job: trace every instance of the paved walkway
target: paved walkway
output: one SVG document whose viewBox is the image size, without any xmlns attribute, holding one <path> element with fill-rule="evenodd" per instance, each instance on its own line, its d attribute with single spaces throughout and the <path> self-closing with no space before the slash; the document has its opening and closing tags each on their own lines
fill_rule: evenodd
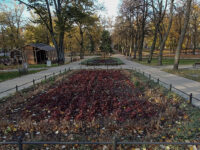
<svg viewBox="0 0 200 150">
<path fill-rule="evenodd" d="M 167 87 L 170 83 L 171 84 L 176 88 L 188 94 L 193 93 L 193 96 L 199 99 L 200 99 L 200 82 L 193 81 L 188 79 L 164 72 L 159 69 L 160 68 L 155 68 L 148 66 L 142 65 L 138 63 L 131 61 L 127 60 L 126 57 L 119 54 L 113 56 L 119 58 L 126 64 L 119 66 L 109 66 L 108 69 L 120 69 L 121 67 L 124 69 L 139 69 L 143 72 L 147 74 L 151 74 L 151 76 L 155 78 L 159 78 L 161 82 L 162 81 L 168 84 Z M 50 68 L 50 69 L 33 74 L 10 80 L 0 83 L 0 92 L 15 87 L 16 85 L 20 85 L 28 82 L 34 80 L 32 79 L 37 79 L 53 73 L 54 72 L 59 72 L 60 70 L 69 69 L 69 68 L 74 69 L 81 69 L 79 68 L 86 69 L 95 69 L 93 68 L 100 69 L 107 69 L 107 66 L 96 66 L 98 67 L 90 66 L 89 67 L 82 65 L 80 65 L 80 61 L 69 64 L 57 67 Z M 0 94 L 0 98 L 6 96 L 15 92 L 15 88 L 13 90 Z M 185 94 L 181 93 L 177 90 L 173 89 L 173 91 L 174 91 L 187 99 L 189 98 Z M 196 106 L 200 107 L 200 101 L 193 100 L 193 104 Z M 32 85 L 32 82 L 28 84 L 23 86 L 18 89 L 26 88 Z M 86 59 L 94 57 L 95 56 L 91 56 L 86 58 Z M 39 79 L 38 82 L 40 81 Z"/>
<path fill-rule="evenodd" d="M 36 73 L 16 78 L 2 82 L 0 82 L 0 93 L 0 98 L 7 96 L 16 92 L 16 85 L 22 85 L 24 86 L 21 86 L 17 89 L 20 90 L 29 87 L 33 85 L 33 79 L 38 79 L 40 80 L 35 81 L 35 83 L 41 82 L 42 79 L 40 79 L 46 75 L 47 76 L 53 73 L 58 73 L 60 70 L 65 71 L 63 70 L 75 67 L 75 69 L 80 69 L 80 61 L 76 62 L 74 62 L 69 64 L 56 67 L 53 67 L 43 71 Z M 85 57 L 85 59 L 91 58 L 95 56 L 88 56 L 90 57 Z M 2 93 L 1 92 L 4 91 L 8 90 L 9 89 L 13 89 L 6 92 Z M 23 85 L 24 83 L 25 85 Z M 26 84 L 27 83 L 29 84 Z"/>
<path fill-rule="evenodd" d="M 147 74 L 151 74 L 151 76 L 155 78 L 159 78 L 162 81 L 168 84 L 172 84 L 172 86 L 188 94 L 192 93 L 194 97 L 200 99 L 200 82 L 198 82 L 191 80 L 178 76 L 162 71 L 158 68 L 146 66 L 132 61 L 127 60 L 124 56 L 118 55 L 120 56 L 116 56 L 119 58 L 124 62 L 126 63 L 126 66 L 123 67 L 130 68 L 139 69 Z M 183 97 L 187 99 L 189 99 L 187 95 L 184 94 L 177 90 L 173 89 L 172 90 Z M 200 107 L 200 101 L 194 100 L 193 98 L 193 105 Z"/>
</svg>

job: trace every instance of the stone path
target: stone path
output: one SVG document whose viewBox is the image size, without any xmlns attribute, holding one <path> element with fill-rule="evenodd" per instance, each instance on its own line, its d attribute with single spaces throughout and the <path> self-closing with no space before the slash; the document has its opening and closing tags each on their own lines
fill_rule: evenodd
<svg viewBox="0 0 200 150">
<path fill-rule="evenodd" d="M 193 81 L 188 79 L 164 72 L 162 71 L 158 68 L 142 65 L 138 63 L 131 61 L 127 60 L 126 57 L 119 54 L 113 56 L 119 58 L 126 64 L 119 66 L 109 66 L 108 69 L 121 69 L 119 68 L 128 69 L 139 69 L 146 74 L 151 74 L 151 76 L 157 79 L 158 78 L 169 85 L 164 85 L 167 87 L 171 84 L 176 88 L 188 94 L 188 95 L 184 94 L 177 90 L 173 89 L 172 88 L 173 91 L 187 99 L 189 94 L 192 93 L 194 97 L 200 99 L 200 82 Z M 31 81 L 34 79 L 37 79 L 53 73 L 54 72 L 59 72 L 60 70 L 69 69 L 69 68 L 74 69 L 107 69 L 107 66 L 95 66 L 97 67 L 92 66 L 88 66 L 80 65 L 81 60 L 77 62 L 71 63 L 70 64 L 57 67 L 50 68 L 50 69 L 33 74 L 17 78 L 3 82 L 0 83 L 0 92 L 15 87 L 16 85 L 20 85 Z M 0 98 L 7 96 L 13 93 L 17 90 L 14 88 L 13 90 L 0 94 Z M 194 100 L 193 99 L 193 104 L 198 107 L 200 107 L 200 101 Z M 19 88 L 19 89 L 26 88 L 32 85 L 32 82 L 30 83 Z M 96 56 L 91 56 L 86 58 L 86 59 L 91 58 Z M 37 81 L 40 82 L 40 80 Z"/>
</svg>

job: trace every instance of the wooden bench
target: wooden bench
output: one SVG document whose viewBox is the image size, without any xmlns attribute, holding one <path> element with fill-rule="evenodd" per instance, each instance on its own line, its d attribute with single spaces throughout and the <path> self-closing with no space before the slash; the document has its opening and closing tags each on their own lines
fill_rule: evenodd
<svg viewBox="0 0 200 150">
<path fill-rule="evenodd" d="M 199 68 L 200 67 L 200 63 L 194 63 L 193 66 L 195 68 Z"/>
</svg>

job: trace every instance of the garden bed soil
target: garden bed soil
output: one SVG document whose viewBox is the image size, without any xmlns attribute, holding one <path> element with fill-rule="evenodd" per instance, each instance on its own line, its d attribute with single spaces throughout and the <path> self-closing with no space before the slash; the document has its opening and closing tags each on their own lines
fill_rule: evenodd
<svg viewBox="0 0 200 150">
<path fill-rule="evenodd" d="M 15 97 L 11 97 L 5 102 L 0 105 L 0 113 L 2 117 L 0 119 L 0 141 L 8 141 L 17 140 L 18 136 L 23 135 L 23 139 L 26 141 L 102 141 L 111 141 L 114 136 L 123 141 L 152 141 L 173 141 L 177 140 L 175 136 L 180 128 L 178 123 L 190 121 L 186 109 L 189 108 L 188 104 L 183 102 L 181 98 L 173 94 L 169 94 L 160 87 L 148 81 L 143 83 L 141 76 L 132 71 L 122 70 L 79 70 L 57 79 L 55 83 L 41 85 L 33 91 L 23 94 L 18 93 Z M 43 149 L 48 148 L 55 149 L 63 149 L 57 145 L 46 145 L 38 147 L 36 146 L 25 146 L 25 148 Z M 102 149 L 103 146 L 86 146 L 90 149 Z M 125 146 L 121 148 L 129 149 L 134 146 Z M 6 148 L 8 149 L 14 146 L 9 145 L 1 148 Z M 76 145 L 69 148 L 81 148 Z M 199 140 L 199 135 L 194 138 Z M 184 138 L 178 139 L 184 141 Z M 196 127 L 194 132 L 196 134 Z"/>
</svg>

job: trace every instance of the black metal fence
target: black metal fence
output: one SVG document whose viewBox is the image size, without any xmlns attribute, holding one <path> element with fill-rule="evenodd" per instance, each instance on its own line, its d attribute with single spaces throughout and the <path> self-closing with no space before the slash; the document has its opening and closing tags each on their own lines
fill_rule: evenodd
<svg viewBox="0 0 200 150">
<path fill-rule="evenodd" d="M 30 85 L 34 86 L 37 82 L 38 83 L 43 80 L 45 81 L 50 78 L 53 77 L 54 77 L 63 73 L 65 73 L 70 70 L 72 69 L 68 68 L 70 69 L 65 68 L 64 70 L 60 70 L 60 71 L 55 73 L 55 72 L 52 73 L 44 76 L 37 79 L 33 79 L 33 80 L 20 85 L 16 85 L 15 87 L 5 90 L 6 91 L 2 91 L 1 90 L 0 95 L 5 93 L 9 91 L 13 91 L 14 92 L 12 93 L 17 92 L 24 89 L 24 88 L 28 88 L 23 86 L 27 85 L 32 86 Z"/>
<path fill-rule="evenodd" d="M 180 96 L 190 101 L 188 102 L 191 104 L 193 104 L 194 100 L 200 102 L 200 99 L 197 98 L 193 96 L 193 93 L 191 93 L 189 94 L 173 86 L 173 84 L 169 84 L 163 81 L 162 81 L 158 78 L 153 77 L 151 74 L 145 73 L 145 72 L 140 70 L 140 69 L 135 68 L 135 69 L 132 68 L 132 70 L 136 70 L 135 71 L 142 74 L 148 78 L 149 80 L 153 80 L 154 82 L 163 86 L 168 89 L 170 90 L 168 91 L 173 91 Z"/>
<path fill-rule="evenodd" d="M 200 145 L 200 143 L 195 143 L 191 142 L 185 143 L 187 142 L 137 142 L 131 141 L 127 142 L 123 141 L 119 141 L 115 138 L 113 138 L 113 141 L 105 142 L 91 142 L 87 141 L 77 142 L 64 142 L 50 141 L 32 142 L 27 141 L 23 141 L 22 138 L 19 138 L 18 141 L 2 142 L 0 142 L 0 145 L 17 145 L 17 146 L 19 150 L 23 150 L 23 145 L 111 145 L 113 150 L 117 150 L 117 147 L 120 145 L 128 145 L 132 146 L 145 145 L 145 146 L 150 145 L 155 145 L 159 146 L 163 145 L 167 146 L 168 145 L 185 146 L 196 146 Z"/>
</svg>

